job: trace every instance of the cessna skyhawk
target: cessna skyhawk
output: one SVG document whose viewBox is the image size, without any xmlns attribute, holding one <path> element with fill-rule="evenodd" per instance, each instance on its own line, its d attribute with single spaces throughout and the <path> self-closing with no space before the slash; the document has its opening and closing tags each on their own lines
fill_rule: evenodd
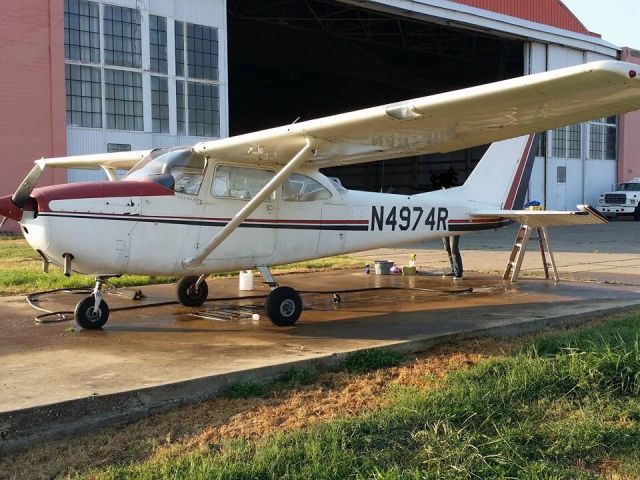
<svg viewBox="0 0 640 480">
<path fill-rule="evenodd" d="M 89 329 L 102 328 L 110 313 L 101 291 L 108 278 L 124 274 L 171 275 L 183 277 L 177 284 L 177 296 L 182 305 L 199 306 L 208 298 L 207 275 L 214 272 L 258 268 L 272 289 L 264 308 L 275 325 L 292 325 L 303 311 L 300 296 L 293 288 L 278 286 L 268 271 L 268 266 L 500 227 L 515 219 L 539 225 L 599 223 L 605 221 L 586 206 L 575 212 L 520 211 L 535 150 L 535 132 L 640 109 L 640 80 L 632 63 L 602 61 L 395 103 L 190 146 L 145 151 L 40 159 L 13 195 L 0 198 L 0 215 L 19 221 L 24 237 L 46 262 L 61 266 L 66 271 L 97 275 L 93 294 L 78 303 L 74 315 L 79 326 Z M 465 183 L 460 187 L 409 196 L 351 191 L 319 172 L 320 168 L 457 150 L 495 141 Z M 110 181 L 33 188 L 45 167 L 102 168 Z M 121 180 L 115 171 L 125 169 L 129 171 Z"/>
</svg>

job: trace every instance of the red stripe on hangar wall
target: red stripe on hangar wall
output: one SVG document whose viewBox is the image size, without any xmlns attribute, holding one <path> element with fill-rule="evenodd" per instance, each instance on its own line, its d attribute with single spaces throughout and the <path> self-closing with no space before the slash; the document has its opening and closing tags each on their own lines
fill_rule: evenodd
<svg viewBox="0 0 640 480">
<path fill-rule="evenodd" d="M 567 7 L 559 0 L 513 1 L 515 0 L 454 0 L 454 1 L 474 7 L 546 25 L 578 33 L 599 37 L 600 35 L 589 31 Z"/>
</svg>

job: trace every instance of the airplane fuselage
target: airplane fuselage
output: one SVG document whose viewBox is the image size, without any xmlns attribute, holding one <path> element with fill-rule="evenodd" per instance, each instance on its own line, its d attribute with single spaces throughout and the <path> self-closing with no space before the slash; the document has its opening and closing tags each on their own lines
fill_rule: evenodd
<svg viewBox="0 0 640 480">
<path fill-rule="evenodd" d="M 508 222 L 498 219 L 477 223 L 469 219 L 470 206 L 463 194 L 454 195 L 457 188 L 411 196 L 352 191 L 344 189 L 317 171 L 302 171 L 301 174 L 316 181 L 329 191 L 330 197 L 322 200 L 308 201 L 285 201 L 282 188 L 259 208 L 196 269 L 186 269 L 182 261 L 193 255 L 229 221 L 247 201 L 239 198 L 219 198 L 212 193 L 212 178 L 205 178 L 197 195 L 179 193 L 149 180 L 129 180 L 48 187 L 35 190 L 32 196 L 36 202 L 34 210 L 25 212 L 21 222 L 25 238 L 33 248 L 43 253 L 52 263 L 62 265 L 64 254 L 71 254 L 73 270 L 82 274 L 117 275 L 126 273 L 149 275 L 182 275 L 221 272 L 287 263 L 398 244 L 428 240 L 452 234 L 503 226 Z"/>
</svg>

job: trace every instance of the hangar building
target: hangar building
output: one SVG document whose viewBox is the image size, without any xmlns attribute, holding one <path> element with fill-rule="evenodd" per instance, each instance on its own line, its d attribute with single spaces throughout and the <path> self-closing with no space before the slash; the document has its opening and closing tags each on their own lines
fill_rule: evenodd
<svg viewBox="0 0 640 480">
<path fill-rule="evenodd" d="M 1 193 L 13 192 L 36 158 L 145 148 L 191 143 L 351 110 L 597 60 L 620 58 L 640 64 L 640 51 L 619 48 L 586 29 L 561 1 L 514 2 L 506 0 L 283 0 L 274 3 L 255 0 L 27 0 L 0 3 L 0 80 Z M 580 203 L 595 203 L 598 195 L 618 181 L 640 175 L 640 160 L 634 153 L 640 150 L 640 116 L 638 112 L 545 132 L 530 181 L 529 198 L 543 201 L 548 209 L 569 209 Z M 340 177 L 347 187 L 408 193 L 431 190 L 446 176 L 462 183 L 486 148 L 480 147 L 465 151 L 334 169 L 329 173 Z M 95 171 L 48 171 L 45 183 L 97 179 Z"/>
</svg>

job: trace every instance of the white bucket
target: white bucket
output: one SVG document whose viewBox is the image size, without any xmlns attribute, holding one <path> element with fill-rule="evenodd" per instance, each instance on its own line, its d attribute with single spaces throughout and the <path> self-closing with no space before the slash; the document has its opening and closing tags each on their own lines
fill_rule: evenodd
<svg viewBox="0 0 640 480">
<path fill-rule="evenodd" d="M 249 291 L 253 290 L 253 277 L 252 270 L 242 270 L 239 274 L 239 291 Z"/>
</svg>

